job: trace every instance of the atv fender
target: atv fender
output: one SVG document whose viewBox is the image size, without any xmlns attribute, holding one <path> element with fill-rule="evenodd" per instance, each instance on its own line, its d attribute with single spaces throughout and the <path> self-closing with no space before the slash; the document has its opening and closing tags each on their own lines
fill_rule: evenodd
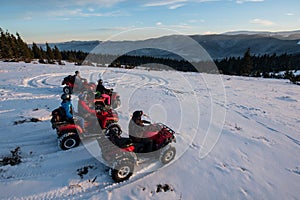
<svg viewBox="0 0 300 200">
<path fill-rule="evenodd" d="M 60 132 L 74 132 L 80 134 L 84 133 L 83 132 L 83 130 L 79 125 L 75 124 L 67 124 L 69 125 L 59 127 L 58 130 Z"/>
</svg>

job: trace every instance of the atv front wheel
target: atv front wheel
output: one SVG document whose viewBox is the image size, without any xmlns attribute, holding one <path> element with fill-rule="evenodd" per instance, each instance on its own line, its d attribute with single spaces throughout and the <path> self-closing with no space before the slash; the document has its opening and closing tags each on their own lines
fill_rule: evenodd
<svg viewBox="0 0 300 200">
<path fill-rule="evenodd" d="M 68 86 L 66 86 L 63 88 L 63 92 L 66 94 L 71 94 L 72 93 L 72 89 Z"/>
<path fill-rule="evenodd" d="M 171 146 L 172 147 L 170 147 L 164 151 L 162 153 L 160 157 L 160 159 L 161 163 L 165 165 L 166 164 L 167 164 L 172 161 L 175 157 L 176 153 L 176 148 Z"/>
<path fill-rule="evenodd" d="M 112 108 L 115 109 L 119 107 L 120 107 L 121 103 L 120 99 L 118 97 L 117 99 L 112 101 Z"/>
<path fill-rule="evenodd" d="M 59 145 L 62 150 L 67 150 L 78 146 L 80 142 L 80 139 L 77 133 L 71 132 L 67 133 L 65 133 L 60 137 L 58 141 Z"/>
<path fill-rule="evenodd" d="M 119 135 L 117 136 L 121 135 L 122 131 L 121 127 L 117 124 L 116 123 L 112 123 L 108 125 L 105 132 L 106 136 L 110 136 L 111 134 L 115 135 Z"/>
<path fill-rule="evenodd" d="M 116 161 L 116 163 L 114 163 L 113 168 L 110 169 L 110 174 L 112 178 L 115 182 L 121 182 L 127 180 L 132 176 L 134 169 L 134 163 L 131 161 L 127 159 L 125 160 Z"/>
</svg>

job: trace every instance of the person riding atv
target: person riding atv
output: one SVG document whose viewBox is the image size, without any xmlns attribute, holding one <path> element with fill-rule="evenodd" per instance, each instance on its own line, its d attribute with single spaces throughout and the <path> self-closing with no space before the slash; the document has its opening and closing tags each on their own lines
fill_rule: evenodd
<svg viewBox="0 0 300 200">
<path fill-rule="evenodd" d="M 98 84 L 96 88 L 96 92 L 98 96 L 101 96 L 106 99 L 106 103 L 107 105 L 111 105 L 111 100 L 110 93 L 112 92 L 111 89 L 104 88 L 106 87 L 103 85 L 103 81 L 104 80 L 100 79 L 98 80 Z"/>
<path fill-rule="evenodd" d="M 83 93 L 78 96 L 78 114 L 87 121 L 88 121 L 95 125 L 93 125 L 96 130 L 99 125 L 98 126 L 98 121 L 96 116 L 97 112 L 98 111 L 92 108 L 95 107 L 93 100 L 94 98 L 94 94 L 92 91 L 88 91 Z"/>
<path fill-rule="evenodd" d="M 98 107 L 108 106 L 114 109 L 118 108 L 121 104 L 120 95 L 116 92 L 114 92 L 112 88 L 110 89 L 105 88 L 104 84 L 103 86 L 103 81 L 104 80 L 100 79 L 98 80 L 98 84 L 96 88 L 95 101 L 95 106 Z"/>
<path fill-rule="evenodd" d="M 159 131 L 159 129 L 155 126 L 151 126 L 149 121 L 143 120 L 142 121 L 143 111 L 135 111 L 133 114 L 128 126 L 129 136 L 130 139 L 135 143 L 143 143 L 145 147 L 145 151 L 147 152 L 151 152 L 153 149 L 153 140 L 149 139 L 146 133 Z"/>
<path fill-rule="evenodd" d="M 173 130 L 164 124 L 158 123 L 150 124 L 150 122 L 141 119 L 142 115 L 144 115 L 142 111 L 135 111 L 129 123 L 129 138 L 121 136 L 122 134 L 122 130 L 110 129 L 106 130 L 105 137 L 98 137 L 97 140 L 101 150 L 101 157 L 103 162 L 110 166 L 109 173 L 112 178 L 115 182 L 121 182 L 130 178 L 135 171 L 135 167 L 143 163 L 145 163 L 160 161 L 160 163 L 164 165 L 170 163 L 175 158 L 176 152 L 176 148 L 170 144 L 176 142 L 175 133 Z"/>
<path fill-rule="evenodd" d="M 74 109 L 71 100 L 71 95 L 69 94 L 62 94 L 61 97 L 62 101 L 61 103 L 61 107 L 64 108 L 65 111 L 66 121 L 70 123 L 74 123 L 74 120 L 78 122 L 81 126 L 82 127 L 84 127 L 84 119 L 81 117 L 77 115 L 78 116 L 74 116 Z"/>
<path fill-rule="evenodd" d="M 75 75 L 69 75 L 63 79 L 62 84 L 63 85 L 67 85 L 63 88 L 63 92 L 67 94 L 77 93 L 81 93 L 82 92 L 90 89 L 91 90 L 95 90 L 96 86 L 93 82 L 88 83 L 87 79 L 81 77 L 79 71 L 75 71 Z"/>
</svg>

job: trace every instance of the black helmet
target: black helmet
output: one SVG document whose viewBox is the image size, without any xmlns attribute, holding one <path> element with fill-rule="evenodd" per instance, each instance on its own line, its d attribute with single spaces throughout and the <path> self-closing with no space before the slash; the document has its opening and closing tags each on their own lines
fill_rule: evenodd
<svg viewBox="0 0 300 200">
<path fill-rule="evenodd" d="M 69 94 L 62 94 L 61 97 L 62 100 L 71 100 L 71 95 Z"/>
<path fill-rule="evenodd" d="M 79 71 L 75 71 L 76 76 L 78 73 L 79 75 Z"/>
<path fill-rule="evenodd" d="M 135 120 L 141 118 L 142 114 L 143 116 L 143 111 L 134 111 L 132 116 L 132 120 Z"/>
<path fill-rule="evenodd" d="M 100 79 L 99 78 L 98 83 L 103 83 L 103 81 L 104 80 Z"/>
</svg>

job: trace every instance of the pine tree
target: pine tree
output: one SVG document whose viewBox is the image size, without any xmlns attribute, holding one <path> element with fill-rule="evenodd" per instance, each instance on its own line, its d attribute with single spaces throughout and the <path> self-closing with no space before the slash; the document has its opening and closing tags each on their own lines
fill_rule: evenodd
<svg viewBox="0 0 300 200">
<path fill-rule="evenodd" d="M 42 59 L 42 54 L 40 48 L 36 45 L 37 44 L 33 42 L 32 47 L 33 58 L 38 59 Z"/>
<path fill-rule="evenodd" d="M 251 58 L 250 52 L 250 48 L 248 48 L 245 53 L 243 59 L 242 57 L 241 63 L 239 75 L 245 76 L 249 76 L 253 68 L 253 64 Z"/>
<path fill-rule="evenodd" d="M 0 59 L 3 58 L 3 51 L 5 44 L 4 39 L 2 37 L 3 31 L 0 27 Z"/>
<path fill-rule="evenodd" d="M 7 33 L 8 32 L 4 33 L 1 28 L 0 44 L 1 46 L 1 51 L 0 58 L 5 59 L 9 59 L 13 58 L 13 52 L 12 48 L 10 44 L 11 43 L 10 40 L 11 39 L 9 34 Z"/>
<path fill-rule="evenodd" d="M 12 54 L 10 58 L 15 59 L 13 60 L 18 61 L 19 56 L 19 52 L 18 48 L 17 39 L 14 35 L 7 32 L 7 34 L 8 44 L 11 49 Z"/>
<path fill-rule="evenodd" d="M 54 55 L 52 50 L 48 43 L 46 43 L 46 58 L 50 64 L 54 62 L 53 59 L 54 61 Z"/>
<path fill-rule="evenodd" d="M 62 57 L 61 53 L 55 44 L 53 52 L 54 56 L 54 58 L 56 61 L 60 63 L 62 59 Z"/>
<path fill-rule="evenodd" d="M 45 63 L 46 55 L 46 54 L 42 47 L 38 48 L 40 49 L 40 56 L 39 63 L 45 64 L 43 63 Z"/>
<path fill-rule="evenodd" d="M 32 58 L 32 53 L 30 49 L 27 44 L 23 41 L 19 34 L 17 32 L 16 36 L 17 34 L 17 42 L 18 58 L 20 60 L 24 60 L 22 61 L 30 62 Z"/>
</svg>

